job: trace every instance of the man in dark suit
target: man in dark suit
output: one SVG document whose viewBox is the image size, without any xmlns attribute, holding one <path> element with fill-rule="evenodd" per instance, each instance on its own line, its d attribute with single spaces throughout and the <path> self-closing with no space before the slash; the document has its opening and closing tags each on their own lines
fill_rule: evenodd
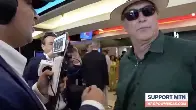
<svg viewBox="0 0 196 110">
<path fill-rule="evenodd" d="M 33 87 L 34 92 L 25 82 L 22 77 L 23 73 L 26 63 L 26 58 L 13 48 L 22 47 L 28 43 L 32 42 L 32 38 L 33 26 L 38 17 L 35 13 L 33 8 L 39 8 L 48 3 L 47 1 L 52 1 L 50 0 L 0 0 L 0 14 L 1 12 L 0 19 L 0 89 L 0 110 L 46 110 L 43 103 L 47 103 L 48 92 L 48 88 L 49 82 L 47 77 L 52 75 L 52 72 L 48 71 L 43 72 L 43 73 L 39 78 L 37 83 Z M 102 104 L 103 94 L 100 89 L 93 86 L 85 89 L 82 99 L 83 99 L 82 105 L 80 109 L 83 110 L 97 110 L 103 108 Z"/>
<path fill-rule="evenodd" d="M 29 62 L 25 68 L 23 76 L 26 81 L 31 88 L 37 81 L 39 77 L 38 76 L 38 71 L 39 65 L 42 59 L 43 60 L 51 60 L 52 54 L 53 43 L 55 38 L 57 37 L 55 33 L 51 32 L 46 32 L 44 36 L 42 37 L 41 42 L 42 48 L 44 52 L 44 54 L 43 55 L 31 58 Z"/>
<path fill-rule="evenodd" d="M 83 74 L 82 76 L 87 85 L 87 86 L 94 85 L 95 85 L 102 90 L 104 90 L 105 86 L 108 85 L 109 85 L 108 72 L 107 64 L 106 59 L 104 54 L 98 52 L 99 46 L 100 48 L 99 43 L 95 42 L 93 42 L 89 47 L 93 48 L 88 50 L 92 50 L 92 51 L 86 54 L 82 59 L 82 74 Z"/>
</svg>

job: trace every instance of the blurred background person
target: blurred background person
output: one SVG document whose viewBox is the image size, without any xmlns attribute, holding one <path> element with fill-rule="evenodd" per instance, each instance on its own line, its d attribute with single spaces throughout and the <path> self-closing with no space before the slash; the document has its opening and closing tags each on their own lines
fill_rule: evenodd
<svg viewBox="0 0 196 110">
<path fill-rule="evenodd" d="M 46 32 L 44 36 L 42 37 L 41 42 L 42 43 L 41 46 L 44 52 L 44 54 L 40 56 L 31 58 L 29 62 L 25 68 L 23 76 L 26 81 L 30 87 L 32 87 L 38 79 L 39 78 L 38 73 L 39 63 L 40 65 L 41 60 L 51 60 L 52 56 L 53 58 L 52 48 L 53 50 L 53 45 L 54 39 L 58 36 L 55 33 L 51 32 Z"/>
<path fill-rule="evenodd" d="M 72 110 L 79 110 L 79 109 L 81 105 L 82 100 L 81 99 L 82 93 L 85 88 L 85 86 L 83 86 L 81 69 L 82 61 L 77 48 L 75 47 L 73 47 L 73 52 L 71 53 L 72 55 L 71 61 L 73 62 L 73 67 L 75 68 L 71 68 L 69 71 L 69 74 L 72 74 L 68 76 L 67 85 L 67 90 L 65 91 L 67 102 L 68 105 L 66 106 Z"/>
<path fill-rule="evenodd" d="M 88 53 L 92 51 L 92 48 L 90 43 L 88 46 L 87 44 L 87 52 L 85 53 Z"/>
<path fill-rule="evenodd" d="M 117 57 L 115 55 L 111 55 L 110 57 L 111 63 L 111 65 L 116 65 L 117 61 Z"/>
<path fill-rule="evenodd" d="M 105 55 L 99 52 L 98 51 L 99 47 L 100 49 L 100 44 L 98 42 L 94 41 L 93 41 L 91 45 L 88 46 L 91 47 L 89 50 L 93 50 L 92 51 L 84 55 L 84 57 L 82 59 L 82 77 L 86 83 L 87 86 L 95 85 L 103 91 L 105 87 L 105 86 L 109 85 L 108 72 L 108 68 Z"/>
<path fill-rule="evenodd" d="M 110 91 L 116 91 L 117 80 L 118 76 L 118 60 L 116 56 L 115 55 L 111 55 L 110 57 L 111 61 L 111 64 L 109 77 L 110 81 L 109 80 L 110 84 Z M 113 94 L 116 95 L 116 93 Z"/>
<path fill-rule="evenodd" d="M 108 75 L 109 77 L 108 78 L 110 77 L 109 72 L 110 74 L 111 63 L 110 56 L 109 58 L 108 51 L 110 50 L 103 50 L 103 54 L 105 55 L 108 69 Z M 110 109 L 111 108 L 113 107 L 110 105 L 108 105 L 108 94 L 109 86 L 105 86 L 104 90 L 106 101 L 105 106 Z M 110 79 L 108 79 L 108 80 L 109 80 Z"/>
<path fill-rule="evenodd" d="M 109 50 L 103 50 L 103 54 L 105 55 L 107 64 L 108 66 L 108 74 L 110 71 L 111 61 L 109 56 L 108 53 Z"/>
</svg>

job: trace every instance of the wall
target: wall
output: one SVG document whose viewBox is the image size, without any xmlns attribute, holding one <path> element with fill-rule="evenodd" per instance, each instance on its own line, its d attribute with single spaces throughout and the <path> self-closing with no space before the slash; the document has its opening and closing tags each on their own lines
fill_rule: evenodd
<svg viewBox="0 0 196 110">
<path fill-rule="evenodd" d="M 118 57 L 119 56 L 122 54 L 122 51 L 127 51 L 132 47 L 128 46 L 121 46 L 119 47 L 111 47 L 103 48 L 103 50 L 109 50 L 108 53 L 110 55 L 114 55 Z"/>
<path fill-rule="evenodd" d="M 130 46 L 121 46 L 123 47 L 118 47 L 118 55 L 121 55 L 122 53 L 122 51 L 127 51 L 132 47 Z"/>
<path fill-rule="evenodd" d="M 111 55 L 113 55 L 117 56 L 117 48 L 115 47 L 108 47 L 106 48 L 102 48 L 102 50 L 109 50 L 108 53 L 109 57 Z"/>
</svg>

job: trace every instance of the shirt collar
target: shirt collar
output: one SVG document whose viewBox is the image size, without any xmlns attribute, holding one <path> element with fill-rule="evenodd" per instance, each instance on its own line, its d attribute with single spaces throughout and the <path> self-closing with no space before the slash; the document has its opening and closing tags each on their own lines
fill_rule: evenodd
<svg viewBox="0 0 196 110">
<path fill-rule="evenodd" d="M 16 75 L 22 76 L 23 74 L 24 69 L 26 65 L 27 59 L 12 47 L 6 43 L 1 40 L 0 41 L 0 56 L 5 60 L 7 64 L 11 66 L 13 70 L 18 74 Z"/>
<path fill-rule="evenodd" d="M 159 35 L 158 36 L 151 44 L 151 46 L 149 50 L 151 52 L 159 53 L 163 53 L 164 47 L 164 38 L 165 38 L 163 33 L 160 31 L 159 30 Z"/>
<path fill-rule="evenodd" d="M 45 52 L 44 55 L 45 55 L 47 60 L 51 60 L 47 54 Z"/>
<path fill-rule="evenodd" d="M 165 37 L 163 33 L 160 31 L 159 30 L 159 35 L 158 36 L 151 44 L 151 46 L 149 50 L 151 52 L 159 53 L 163 53 L 164 51 L 164 41 Z M 127 55 L 129 56 L 127 57 L 135 56 L 134 53 L 133 49 L 135 48 L 131 48 Z"/>
</svg>

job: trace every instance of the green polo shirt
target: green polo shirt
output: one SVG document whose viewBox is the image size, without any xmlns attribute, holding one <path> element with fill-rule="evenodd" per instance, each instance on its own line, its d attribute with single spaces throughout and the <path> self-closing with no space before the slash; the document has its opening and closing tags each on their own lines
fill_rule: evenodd
<svg viewBox="0 0 196 110">
<path fill-rule="evenodd" d="M 115 110 L 190 110 L 195 110 L 193 104 L 193 98 L 195 95 L 196 86 L 195 88 L 196 82 L 196 42 L 180 39 L 173 38 L 172 36 L 167 36 L 160 32 L 159 31 L 159 35 L 156 40 L 153 41 L 149 50 L 145 56 L 143 60 L 138 60 L 135 56 L 132 50 L 125 55 L 120 62 L 120 67 L 119 80 L 117 88 L 117 100 L 115 104 Z M 189 108 L 145 108 L 145 93 L 189 93 Z"/>
</svg>

